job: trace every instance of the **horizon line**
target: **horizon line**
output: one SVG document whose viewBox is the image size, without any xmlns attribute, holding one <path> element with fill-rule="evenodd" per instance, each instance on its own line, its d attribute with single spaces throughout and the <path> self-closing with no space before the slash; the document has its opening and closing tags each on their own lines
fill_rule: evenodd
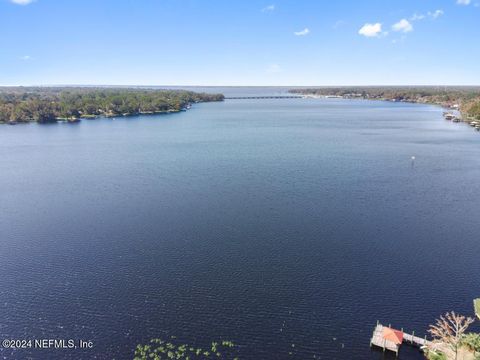
<svg viewBox="0 0 480 360">
<path fill-rule="evenodd" d="M 480 87 L 480 84 L 360 84 L 338 85 L 204 85 L 198 84 L 194 85 L 178 84 L 161 84 L 157 85 L 147 84 L 34 84 L 26 85 L 0 84 L 0 88 L 7 87 L 127 87 L 125 88 L 132 87 L 210 87 L 214 88 L 223 87 L 270 87 L 274 88 L 283 87 Z"/>
</svg>

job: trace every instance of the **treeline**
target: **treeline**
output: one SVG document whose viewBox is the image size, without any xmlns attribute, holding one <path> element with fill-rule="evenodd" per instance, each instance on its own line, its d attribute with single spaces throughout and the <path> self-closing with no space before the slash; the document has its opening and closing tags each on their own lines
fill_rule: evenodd
<svg viewBox="0 0 480 360">
<path fill-rule="evenodd" d="M 480 120 L 480 99 L 476 99 L 465 103 L 462 107 L 463 111 L 470 117 L 475 119 Z"/>
<path fill-rule="evenodd" d="M 289 92 L 307 95 L 329 96 L 327 95 L 339 96 L 347 98 L 354 98 L 377 99 L 393 101 L 407 102 L 428 103 L 441 105 L 447 107 L 453 107 L 458 106 L 462 113 L 468 117 L 480 119 L 480 87 L 474 86 L 433 86 L 389 87 L 374 86 L 370 87 L 327 87 L 315 88 L 293 89 Z"/>
<path fill-rule="evenodd" d="M 215 101 L 221 101 L 225 98 L 220 94 L 210 94 L 179 90 L 163 90 L 132 88 L 82 88 L 64 87 L 60 88 L 46 87 L 29 88 L 23 87 L 2 87 L 0 91 L 0 123 L 16 123 L 36 121 L 40 123 L 53 122 L 60 120 L 75 120 L 83 117 L 112 116 L 122 116 L 141 114 L 148 114 L 179 111 L 193 103 Z"/>
</svg>

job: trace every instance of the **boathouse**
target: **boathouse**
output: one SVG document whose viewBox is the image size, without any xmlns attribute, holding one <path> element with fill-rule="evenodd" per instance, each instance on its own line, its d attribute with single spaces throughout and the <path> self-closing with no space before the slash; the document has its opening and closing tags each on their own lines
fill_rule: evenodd
<svg viewBox="0 0 480 360">
<path fill-rule="evenodd" d="M 401 344 L 403 343 L 404 335 L 403 331 L 398 330 L 387 327 L 381 325 L 377 325 L 371 339 L 371 346 L 373 345 L 384 349 L 385 350 L 389 350 L 395 352 L 397 355 Z"/>
<path fill-rule="evenodd" d="M 422 349 L 426 347 L 435 347 L 435 344 L 425 338 L 416 337 L 413 331 L 412 334 L 407 333 L 402 330 L 398 330 L 391 328 L 391 326 L 385 327 L 378 322 L 375 328 L 369 345 L 377 347 L 394 352 L 398 355 L 400 347 L 404 343 Z"/>
</svg>

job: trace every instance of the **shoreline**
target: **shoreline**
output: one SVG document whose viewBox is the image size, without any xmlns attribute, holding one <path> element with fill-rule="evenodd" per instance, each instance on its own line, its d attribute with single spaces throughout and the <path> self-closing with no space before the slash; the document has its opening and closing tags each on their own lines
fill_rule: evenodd
<svg viewBox="0 0 480 360">
<path fill-rule="evenodd" d="M 188 110 L 195 103 L 223 101 L 225 97 L 221 94 L 200 93 L 182 90 L 150 90 L 106 88 L 77 88 L 71 87 L 49 88 L 26 88 L 12 87 L 4 88 L 0 87 L 0 123 L 14 125 L 33 122 L 42 123 L 68 122 L 73 123 L 78 122 L 82 119 L 95 119 L 99 117 L 109 118 L 131 116 L 175 113 Z"/>
<path fill-rule="evenodd" d="M 422 104 L 437 105 L 449 111 L 459 111 L 463 122 L 480 121 L 480 87 L 446 87 L 442 88 L 434 87 L 404 87 L 400 86 L 396 87 L 373 87 L 363 86 L 353 87 L 347 86 L 343 87 L 311 88 L 290 89 L 288 93 L 293 93 L 303 95 L 307 97 L 318 97 L 352 99 L 379 100 L 393 102 L 400 102 Z"/>
<path fill-rule="evenodd" d="M 438 102 L 425 101 L 405 100 L 397 100 L 390 98 L 382 98 L 356 97 L 343 96 L 329 95 L 320 95 L 304 94 L 304 98 L 319 99 L 333 99 L 352 100 L 375 101 L 381 101 L 393 103 L 403 103 L 435 106 L 440 107 L 443 112 L 443 118 L 448 121 L 453 120 L 452 122 L 457 123 L 463 123 L 468 125 L 474 128 L 475 130 L 480 131 L 480 119 L 472 116 L 467 113 L 457 106 L 453 107 L 450 105 Z M 452 114 L 452 111 L 455 111 L 459 113 L 459 116 L 456 115 L 452 118 L 447 118 L 446 115 Z"/>
<path fill-rule="evenodd" d="M 113 120 L 117 117 L 122 118 L 129 117 L 133 117 L 159 115 L 163 115 L 174 114 L 188 111 L 189 109 L 182 110 L 172 109 L 171 110 L 148 112 L 144 112 L 123 114 L 101 115 L 90 115 L 82 116 L 74 118 L 64 118 L 60 117 L 48 122 L 39 122 L 32 119 L 27 121 L 13 122 L 4 122 L 0 121 L 0 125 L 19 125 L 38 124 L 43 125 L 48 124 L 71 123 L 78 123 L 84 120 L 109 119 Z"/>
</svg>

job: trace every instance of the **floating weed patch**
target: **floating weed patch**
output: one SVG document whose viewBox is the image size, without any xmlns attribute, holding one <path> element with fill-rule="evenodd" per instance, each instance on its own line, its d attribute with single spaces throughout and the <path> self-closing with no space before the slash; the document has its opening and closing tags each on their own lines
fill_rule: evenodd
<svg viewBox="0 0 480 360">
<path fill-rule="evenodd" d="M 231 341 L 224 340 L 217 342 L 212 342 L 210 348 L 202 348 L 189 344 L 176 344 L 175 341 L 176 337 L 172 337 L 168 342 L 161 339 L 153 339 L 146 345 L 138 344 L 135 350 L 134 360 L 153 360 L 176 359 L 188 360 L 209 359 L 220 359 L 239 360 L 239 358 L 235 356 L 235 344 Z"/>
</svg>

